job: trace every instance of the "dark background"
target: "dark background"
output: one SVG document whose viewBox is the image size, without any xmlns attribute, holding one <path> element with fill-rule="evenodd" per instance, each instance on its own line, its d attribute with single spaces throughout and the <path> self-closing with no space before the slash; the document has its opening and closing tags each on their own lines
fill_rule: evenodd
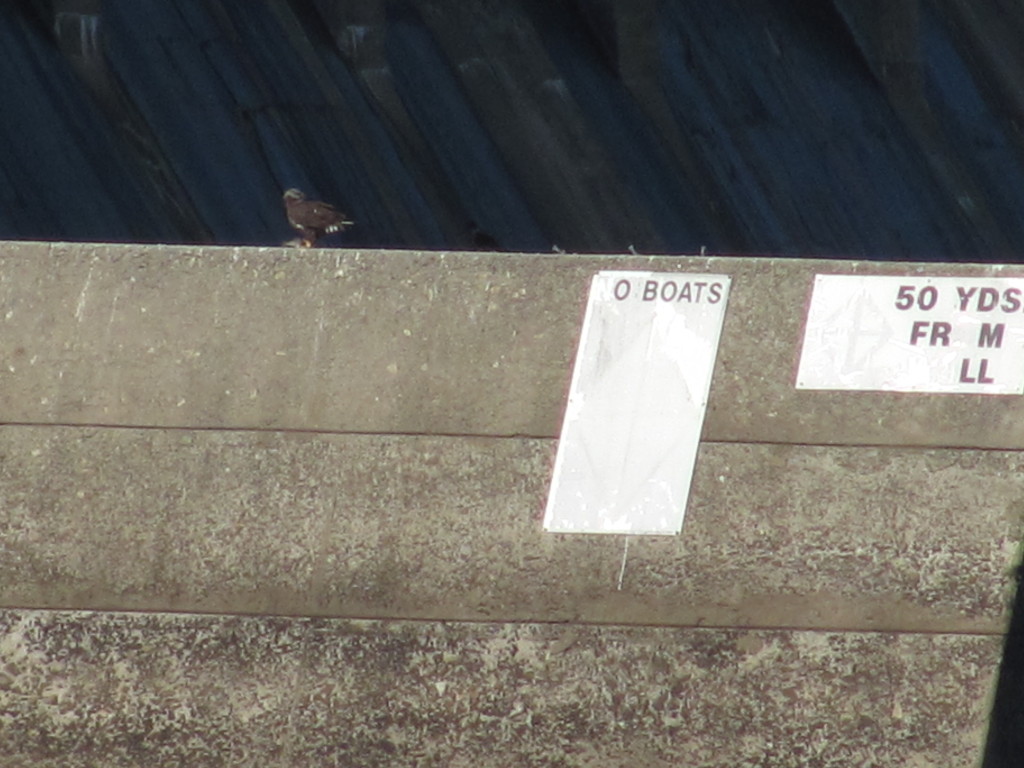
<svg viewBox="0 0 1024 768">
<path fill-rule="evenodd" d="M 473 248 L 476 225 L 506 250 L 538 251 L 762 254 L 902 260 L 1018 262 L 1024 257 L 1024 5 L 1003 0 L 226 0 L 8 0 L 0 5 L 0 239 L 20 239 L 278 245 L 291 238 L 279 197 L 291 185 L 336 204 L 358 222 L 354 229 L 324 242 L 333 246 L 446 249 Z M 1024 764 L 1022 610 L 1015 610 L 991 729 L 986 767 Z"/>
<path fill-rule="evenodd" d="M 358 225 L 325 245 L 444 249 L 472 247 L 474 222 L 505 250 L 676 253 L 708 252 L 933 260 L 1016 261 L 1024 254 L 1024 88 L 1024 9 L 1009 0 L 723 0 L 716 2 L 654 0 L 6 0 L 0 11 L 0 238 L 277 245 L 292 237 L 279 202 L 282 190 L 293 185 L 343 208 Z"/>
</svg>

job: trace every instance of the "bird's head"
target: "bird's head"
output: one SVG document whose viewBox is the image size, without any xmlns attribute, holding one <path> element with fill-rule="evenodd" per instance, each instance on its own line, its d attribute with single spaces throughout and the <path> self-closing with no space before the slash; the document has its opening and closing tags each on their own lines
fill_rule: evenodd
<svg viewBox="0 0 1024 768">
<path fill-rule="evenodd" d="M 287 202 L 297 202 L 305 200 L 306 198 L 305 194 L 297 188 L 290 188 L 284 192 L 283 199 Z"/>
</svg>

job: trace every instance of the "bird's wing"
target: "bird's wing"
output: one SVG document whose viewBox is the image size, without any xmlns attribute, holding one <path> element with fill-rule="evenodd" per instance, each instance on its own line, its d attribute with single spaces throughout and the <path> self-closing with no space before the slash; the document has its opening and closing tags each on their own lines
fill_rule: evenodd
<svg viewBox="0 0 1024 768">
<path fill-rule="evenodd" d="M 313 201 L 308 209 L 309 219 L 309 226 L 313 226 L 319 228 L 323 228 L 335 225 L 344 220 L 344 215 L 338 210 L 333 205 L 319 201 Z"/>
<path fill-rule="evenodd" d="M 346 218 L 344 214 L 332 205 L 321 201 L 307 201 L 291 201 L 287 206 L 288 219 L 293 228 L 316 230 L 322 232 L 335 231 L 352 223 Z"/>
</svg>

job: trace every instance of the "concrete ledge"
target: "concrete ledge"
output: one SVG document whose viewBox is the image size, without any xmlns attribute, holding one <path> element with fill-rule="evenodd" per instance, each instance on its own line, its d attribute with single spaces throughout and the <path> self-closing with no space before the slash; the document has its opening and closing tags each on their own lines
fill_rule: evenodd
<svg viewBox="0 0 1024 768">
<path fill-rule="evenodd" d="M 150 768 L 271 765 L 456 766 L 712 766 L 771 765 L 783 766 L 920 765 L 960 768 L 977 762 L 1001 640 L 993 637 L 535 625 L 383 622 L 209 616 L 0 611 L 0 727 L 7 768 L 80 768 L 145 765 Z"/>
<path fill-rule="evenodd" d="M 623 536 L 545 535 L 539 525 L 549 477 L 553 440 L 339 435 L 295 433 L 7 426 L 0 436 L 0 606 L 196 611 L 396 618 L 485 619 L 992 633 L 1003 633 L 1024 501 L 1020 454 L 1010 452 L 719 444 L 702 445 L 684 531 L 677 537 L 631 537 L 625 552 Z"/>
<path fill-rule="evenodd" d="M 805 304 L 816 272 L 1002 275 L 1000 266 L 867 264 L 756 259 L 606 257 L 23 244 L 0 244 L 0 670 L 0 739 L 10 766 L 402 765 L 477 766 L 969 765 L 980 756 L 1024 511 L 1023 398 L 799 392 L 793 388 Z M 568 536 L 541 533 L 540 518 L 589 278 L 608 267 L 730 273 L 733 286 L 686 523 L 677 537 Z"/>
<path fill-rule="evenodd" d="M 341 432 L 557 436 L 590 275 L 601 268 L 728 272 L 734 279 L 704 434 L 711 441 L 987 447 L 1024 448 L 1024 398 L 971 396 L 949 396 L 795 391 L 793 385 L 805 307 L 815 272 L 983 275 L 1024 274 L 998 265 L 916 265 L 762 259 L 374 252 L 9 243 L 0 245 L 0 417 L 6 422 L 323 430 Z"/>
</svg>

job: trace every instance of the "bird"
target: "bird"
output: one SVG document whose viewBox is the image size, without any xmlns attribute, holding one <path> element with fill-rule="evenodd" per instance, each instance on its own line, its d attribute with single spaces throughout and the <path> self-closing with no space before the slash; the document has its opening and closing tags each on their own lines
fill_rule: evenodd
<svg viewBox="0 0 1024 768">
<path fill-rule="evenodd" d="M 300 237 L 294 243 L 299 247 L 311 248 L 316 244 L 317 240 L 325 235 L 341 231 L 354 224 L 346 215 L 329 203 L 307 199 L 305 194 L 297 188 L 290 188 L 283 193 L 283 200 L 288 221 Z"/>
</svg>

